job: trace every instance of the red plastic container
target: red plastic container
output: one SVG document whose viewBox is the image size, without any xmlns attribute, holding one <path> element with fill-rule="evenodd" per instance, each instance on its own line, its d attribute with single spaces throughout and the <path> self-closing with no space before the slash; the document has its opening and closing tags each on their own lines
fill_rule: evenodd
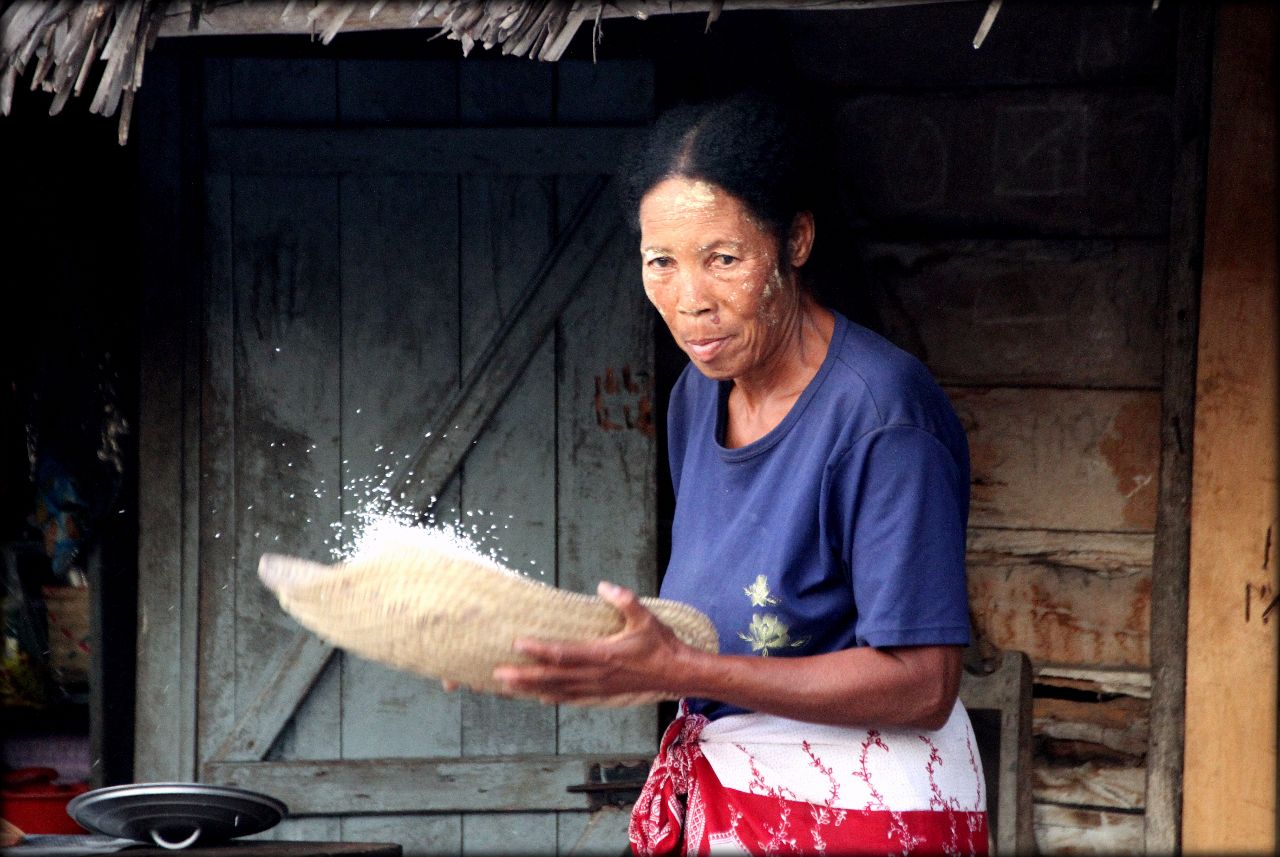
<svg viewBox="0 0 1280 857">
<path fill-rule="evenodd" d="M 56 784 L 57 772 L 51 768 L 27 768 L 3 773 L 3 786 L 0 790 L 0 816 L 27 834 L 79 834 L 87 832 L 66 814 L 66 806 L 72 798 L 88 790 L 87 784 Z"/>
</svg>

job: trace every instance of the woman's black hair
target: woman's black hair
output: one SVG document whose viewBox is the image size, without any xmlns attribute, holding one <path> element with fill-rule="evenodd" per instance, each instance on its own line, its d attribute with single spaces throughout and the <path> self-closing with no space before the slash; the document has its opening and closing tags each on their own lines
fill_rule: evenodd
<svg viewBox="0 0 1280 857">
<path fill-rule="evenodd" d="M 633 223 L 637 223 L 640 201 L 649 190 L 668 178 L 679 177 L 710 182 L 734 196 L 777 237 L 781 251 L 796 213 L 815 210 L 814 170 L 818 161 L 813 130 L 803 113 L 775 97 L 756 93 L 746 93 L 703 105 L 685 105 L 668 110 L 654 124 L 632 157 L 626 175 L 626 204 Z M 785 265 L 786 253 L 779 253 Z"/>
</svg>

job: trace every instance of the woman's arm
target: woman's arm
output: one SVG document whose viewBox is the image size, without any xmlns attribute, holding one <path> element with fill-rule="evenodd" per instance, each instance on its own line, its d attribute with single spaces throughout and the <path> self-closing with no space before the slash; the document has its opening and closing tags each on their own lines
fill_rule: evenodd
<svg viewBox="0 0 1280 857">
<path fill-rule="evenodd" d="M 602 582 L 598 592 L 624 615 L 624 629 L 611 637 L 585 643 L 518 640 L 516 650 L 536 660 L 534 664 L 501 666 L 493 673 L 511 696 L 535 697 L 546 703 L 585 701 L 621 694 L 656 692 L 709 699 L 803 721 L 834 724 L 940 728 L 949 717 L 958 691 L 963 650 L 958 646 L 917 646 L 881 649 L 862 647 L 813 656 L 780 658 L 737 655 L 710 655 L 683 644 L 624 588 Z"/>
</svg>

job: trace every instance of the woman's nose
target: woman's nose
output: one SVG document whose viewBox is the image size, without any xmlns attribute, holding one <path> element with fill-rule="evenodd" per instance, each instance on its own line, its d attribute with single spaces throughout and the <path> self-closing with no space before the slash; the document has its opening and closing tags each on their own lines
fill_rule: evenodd
<svg viewBox="0 0 1280 857">
<path fill-rule="evenodd" d="M 679 314 L 689 316 L 698 316 L 714 310 L 714 303 L 707 290 L 703 288 L 696 273 L 685 273 L 679 279 L 676 309 Z"/>
</svg>

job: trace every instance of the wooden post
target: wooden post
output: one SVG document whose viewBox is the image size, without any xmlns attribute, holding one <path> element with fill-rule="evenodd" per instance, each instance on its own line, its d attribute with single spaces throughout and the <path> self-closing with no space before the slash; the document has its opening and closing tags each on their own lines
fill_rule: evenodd
<svg viewBox="0 0 1280 857">
<path fill-rule="evenodd" d="M 1202 272 L 1206 150 L 1208 145 L 1208 105 L 1214 11 L 1208 4 L 1190 3 L 1179 6 L 1177 75 L 1174 99 L 1175 159 L 1170 218 L 1169 261 L 1163 300 L 1164 327 L 1160 483 L 1152 567 L 1150 657 L 1152 681 L 1144 824 L 1146 852 L 1150 854 L 1174 854 L 1180 850 L 1182 784 L 1183 778 L 1190 517 L 1199 291 Z"/>
<path fill-rule="evenodd" d="M 1232 3 L 1219 9 L 1213 84 L 1198 355 L 1188 617 L 1183 846 L 1187 853 L 1276 853 L 1277 646 L 1280 612 L 1277 604 L 1277 428 L 1278 354 L 1276 206 L 1276 82 L 1277 10 L 1268 4 Z"/>
</svg>

